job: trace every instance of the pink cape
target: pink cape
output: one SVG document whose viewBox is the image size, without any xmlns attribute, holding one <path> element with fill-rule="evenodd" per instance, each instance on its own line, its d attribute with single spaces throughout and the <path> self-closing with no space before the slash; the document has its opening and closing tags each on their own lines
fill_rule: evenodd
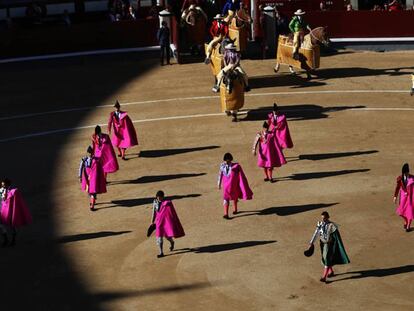
<svg viewBox="0 0 414 311">
<path fill-rule="evenodd" d="M 114 112 L 111 112 L 108 124 L 108 129 L 110 132 L 113 124 L 113 128 L 112 141 L 113 145 L 119 148 L 128 148 L 133 146 L 138 145 L 138 141 L 136 132 L 133 124 L 131 120 L 127 114 L 127 112 L 121 112 L 119 120 L 116 117 Z"/>
<path fill-rule="evenodd" d="M 32 223 L 32 217 L 26 204 L 20 192 L 17 188 L 15 188 L 8 191 L 7 196 L 2 202 L 1 214 L 0 215 L 2 224 L 15 228 L 30 224 Z"/>
<path fill-rule="evenodd" d="M 90 194 L 98 194 L 107 192 L 106 185 L 106 181 L 103 168 L 101 162 L 99 158 L 93 157 L 92 159 L 92 163 L 91 167 L 87 167 L 82 173 L 82 189 L 86 191 Z"/>
<path fill-rule="evenodd" d="M 399 204 L 398 208 L 397 206 L 396 212 L 399 216 L 403 216 L 409 220 L 413 220 L 414 218 L 414 185 L 414 178 L 410 175 L 407 182 L 406 191 L 405 192 L 403 188 L 400 189 Z"/>
<path fill-rule="evenodd" d="M 248 181 L 243 171 L 241 166 L 237 163 L 232 163 L 232 168 L 231 173 L 228 177 L 223 174 L 222 178 L 223 200 L 232 200 L 234 201 L 240 199 L 247 200 L 251 200 L 253 196 L 253 193 L 249 186 Z"/>
<path fill-rule="evenodd" d="M 277 115 L 276 130 L 276 135 L 278 142 L 282 149 L 291 148 L 293 147 L 293 143 L 286 118 L 286 116 L 282 114 Z M 268 114 L 268 122 L 270 126 L 269 129 L 271 129 L 275 127 L 274 117 L 273 113 L 269 113 L 271 114 Z"/>
<path fill-rule="evenodd" d="M 287 163 L 282 150 L 278 143 L 276 137 L 274 129 L 272 132 L 268 132 L 266 137 L 266 141 L 262 141 L 259 139 L 259 144 L 257 155 L 258 153 L 258 159 L 257 164 L 259 167 L 268 168 L 279 167 Z"/>
<path fill-rule="evenodd" d="M 156 223 L 156 237 L 172 237 L 176 238 L 183 237 L 185 233 L 174 207 L 173 203 L 169 200 L 162 201 L 159 211 L 156 214 L 155 225 Z"/>
<path fill-rule="evenodd" d="M 94 135 L 92 136 L 92 140 L 94 152 L 94 155 L 99 158 L 100 158 L 102 163 L 104 172 L 107 173 L 112 173 L 118 171 L 119 167 L 116 155 L 110 139 L 109 135 L 101 133 L 100 139 Z"/>
</svg>

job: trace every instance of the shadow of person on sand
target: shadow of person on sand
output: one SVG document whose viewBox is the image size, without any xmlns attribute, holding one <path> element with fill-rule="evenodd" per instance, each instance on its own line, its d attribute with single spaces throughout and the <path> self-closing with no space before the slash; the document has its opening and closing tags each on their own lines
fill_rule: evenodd
<svg viewBox="0 0 414 311">
<path fill-rule="evenodd" d="M 101 292 L 93 294 L 94 298 L 102 302 L 109 301 L 116 299 L 120 299 L 130 297 L 138 297 L 156 295 L 173 294 L 179 292 L 185 291 L 200 290 L 212 286 L 211 282 L 195 282 L 195 283 L 180 285 L 173 285 L 157 287 L 147 288 L 139 290 L 129 290 L 121 291 L 105 292 Z"/>
<path fill-rule="evenodd" d="M 223 244 L 219 244 L 204 246 L 193 248 L 187 248 L 177 249 L 172 253 L 165 256 L 168 256 L 181 254 L 188 253 L 194 253 L 198 254 L 207 253 L 216 253 L 230 251 L 238 249 L 246 248 L 275 243 L 278 242 L 275 240 L 271 240 L 267 241 L 249 241 L 230 243 Z"/>
<path fill-rule="evenodd" d="M 220 148 L 220 146 L 213 145 L 211 146 L 194 147 L 188 148 L 168 149 L 154 150 L 144 150 L 139 153 L 139 157 L 142 158 L 153 158 L 170 156 L 180 154 L 199 151 L 215 149 Z"/>
<path fill-rule="evenodd" d="M 142 184 L 149 183 L 158 182 L 176 179 L 186 178 L 197 177 L 206 175 L 206 173 L 188 173 L 186 174 L 177 174 L 163 175 L 143 176 L 136 179 L 130 180 L 113 181 L 108 183 L 108 184 L 112 185 L 129 184 Z"/>
<path fill-rule="evenodd" d="M 289 159 L 288 162 L 291 162 L 303 160 L 317 161 L 322 160 L 332 159 L 344 157 L 350 157 L 362 155 L 366 155 L 380 152 L 377 150 L 366 150 L 368 151 L 364 151 L 342 152 L 332 153 L 310 154 L 306 154 L 300 155 L 297 157 L 286 157 L 286 159 Z"/>
<path fill-rule="evenodd" d="M 144 198 L 129 199 L 123 200 L 112 200 L 110 203 L 114 204 L 112 205 L 101 207 L 96 209 L 97 211 L 99 210 L 118 207 L 134 207 L 144 205 L 150 205 L 154 202 L 154 197 L 148 197 Z M 177 200 L 181 199 L 190 198 L 200 197 L 202 195 L 200 194 L 189 194 L 187 195 L 176 195 L 168 196 L 164 199 L 171 200 Z M 105 203 L 99 203 L 102 204 L 107 204 Z"/>
<path fill-rule="evenodd" d="M 370 169 L 357 169 L 353 170 L 341 170 L 335 171 L 319 172 L 301 173 L 293 174 L 290 176 L 283 177 L 277 178 L 277 181 L 296 180 L 303 180 L 318 179 L 337 176 L 356 173 L 361 173 L 370 171 Z"/>
<path fill-rule="evenodd" d="M 296 121 L 311 120 L 329 118 L 329 113 L 353 109 L 360 109 L 366 107 L 361 105 L 353 106 L 341 106 L 323 107 L 318 105 L 310 104 L 298 104 L 300 105 L 279 106 L 280 112 L 285 114 L 287 119 L 290 121 Z M 259 108 L 248 110 L 245 117 L 239 120 L 241 121 L 255 121 L 266 120 L 269 113 L 273 111 L 273 106 L 265 106 Z"/>
<path fill-rule="evenodd" d="M 266 216 L 270 215 L 287 216 L 305 212 L 323 208 L 327 208 L 331 206 L 339 204 L 340 203 L 318 203 L 316 204 L 310 204 L 300 205 L 288 206 L 272 207 L 256 211 L 239 211 L 237 215 L 233 216 L 233 218 L 237 218 L 249 216 Z"/>
<path fill-rule="evenodd" d="M 133 231 L 116 231 L 118 232 L 110 231 L 100 231 L 102 232 L 85 233 L 72 235 L 68 235 L 60 237 L 56 240 L 59 243 L 67 243 L 86 240 L 100 238 L 114 236 L 125 234 L 132 232 Z"/>
<path fill-rule="evenodd" d="M 354 271 L 347 272 L 345 273 L 335 274 L 335 277 L 346 276 L 347 277 L 334 280 L 330 280 L 330 282 L 336 282 L 340 281 L 358 279 L 372 277 L 384 277 L 401 274 L 406 273 L 414 272 L 414 265 L 405 265 L 405 266 L 377 269 L 366 270 Z M 350 275 L 351 274 L 355 274 L 357 275 L 348 276 L 346 275 Z"/>
</svg>

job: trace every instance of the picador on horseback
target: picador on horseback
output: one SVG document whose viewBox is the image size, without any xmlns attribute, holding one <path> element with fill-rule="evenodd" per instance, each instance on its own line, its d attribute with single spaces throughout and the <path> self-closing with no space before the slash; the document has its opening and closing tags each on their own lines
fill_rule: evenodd
<svg viewBox="0 0 414 311">
<path fill-rule="evenodd" d="M 293 14 L 296 16 L 294 16 L 289 24 L 289 28 L 290 30 L 293 34 L 293 58 L 297 60 L 299 56 L 298 52 L 301 45 L 302 44 L 306 29 L 310 31 L 312 30 L 305 20 L 304 21 L 303 15 L 306 13 L 300 9 L 299 9 Z"/>
<path fill-rule="evenodd" d="M 217 14 L 214 18 L 214 20 L 209 31 L 210 33 L 213 38 L 208 45 L 206 51 L 206 57 L 204 62 L 205 64 L 209 64 L 211 59 L 211 55 L 213 50 L 216 46 L 219 43 L 223 41 L 223 39 L 227 37 L 229 32 L 227 23 L 223 21 L 223 17 L 219 14 Z"/>
<path fill-rule="evenodd" d="M 213 86 L 212 91 L 214 92 L 218 92 L 220 88 L 221 83 L 224 81 L 226 85 L 228 93 L 231 93 L 232 89 L 232 82 L 235 79 L 241 79 L 244 86 L 244 90 L 247 92 L 250 91 L 247 74 L 245 72 L 242 68 L 240 64 L 241 57 L 240 53 L 236 51 L 236 46 L 232 43 L 225 45 L 223 61 L 224 62 L 224 66 L 217 76 L 217 83 Z"/>
</svg>

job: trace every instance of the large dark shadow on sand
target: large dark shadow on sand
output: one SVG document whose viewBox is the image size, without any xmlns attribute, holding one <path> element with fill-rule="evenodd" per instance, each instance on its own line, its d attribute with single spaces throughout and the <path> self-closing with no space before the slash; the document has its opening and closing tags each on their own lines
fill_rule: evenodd
<svg viewBox="0 0 414 311">
<path fill-rule="evenodd" d="M 288 74 L 286 73 L 282 74 L 278 73 L 273 75 L 259 76 L 249 77 L 249 84 L 252 89 L 268 88 L 272 87 L 285 86 L 289 86 L 292 88 L 304 88 L 320 86 L 326 85 L 326 83 L 317 81 L 309 80 L 306 79 L 306 74 L 299 71 L 298 74 Z"/>
<path fill-rule="evenodd" d="M 397 76 L 410 75 L 410 73 L 414 69 L 414 65 L 410 67 L 399 67 L 391 68 L 375 69 L 360 67 L 335 68 L 323 68 L 316 70 L 314 74 L 320 82 L 321 81 L 328 80 L 334 78 L 364 77 L 375 76 Z M 405 72 L 400 70 L 409 70 L 410 72 Z"/>
<path fill-rule="evenodd" d="M 28 139 L 0 144 L 0 163 L 7 164 L 1 166 L 1 177 L 8 175 L 21 190 L 31 210 L 34 220 L 33 225 L 21 229 L 18 236 L 17 245 L 13 248 L 0 249 L 0 305 L 2 310 L 104 310 L 100 303 L 118 296 L 110 294 L 97 295 L 90 292 L 61 250 L 62 243 L 119 234 L 121 233 L 99 233 L 64 237 L 57 244 L 56 227 L 54 211 L 59 208 L 59 201 L 54 202 L 47 194 L 52 192 L 54 176 L 60 169 L 62 163 L 58 162 L 60 152 L 70 138 L 71 133 L 62 133 L 57 135 Z M 0 92 L 1 96 L 0 109 L 3 116 L 63 109 L 70 107 L 97 106 L 115 99 L 111 95 L 126 84 L 159 64 L 157 59 L 151 59 L 138 54 L 121 54 L 112 56 L 92 56 L 59 60 L 20 63 L 0 65 Z M 77 113 L 50 115 L 46 117 L 4 121 L 0 123 L 0 138 L 11 137 L 20 133 L 41 131 L 43 127 L 76 127 L 91 113 L 103 114 L 102 119 L 107 119 L 105 110 L 96 109 Z M 76 167 L 79 159 L 74 159 L 74 181 L 76 181 Z M 85 135 L 91 134 L 86 131 Z"/>
</svg>

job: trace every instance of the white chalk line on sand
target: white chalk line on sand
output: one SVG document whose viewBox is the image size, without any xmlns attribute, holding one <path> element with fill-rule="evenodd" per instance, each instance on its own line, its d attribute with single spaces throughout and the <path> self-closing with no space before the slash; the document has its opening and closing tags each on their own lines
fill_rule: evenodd
<svg viewBox="0 0 414 311">
<path fill-rule="evenodd" d="M 14 141 L 27 138 L 31 138 L 35 137 L 44 136 L 61 133 L 93 128 L 97 125 L 106 127 L 107 123 L 102 123 L 104 124 L 99 124 L 84 126 L 70 128 L 60 129 L 53 130 L 27 134 L 3 139 L 0 140 L 0 143 Z M 204 117 L 219 116 L 223 116 L 223 113 L 212 113 L 210 114 L 186 115 L 180 116 L 176 116 L 160 118 L 145 119 L 139 120 L 134 120 L 133 123 L 141 123 L 171 120 L 186 119 Z"/>
<path fill-rule="evenodd" d="M 254 93 L 246 94 L 246 97 L 264 96 L 285 95 L 300 95 L 323 94 L 358 93 L 410 93 L 406 90 L 326 90 L 324 91 L 303 91 L 281 92 Z M 12 116 L 0 117 L 0 121 L 14 120 L 19 119 L 28 118 L 53 114 L 90 110 L 99 108 L 103 108 L 114 107 L 111 103 L 110 105 L 89 106 L 83 107 L 69 108 L 65 109 L 48 111 L 35 113 L 24 114 Z M 147 104 L 159 103 L 177 101 L 199 100 L 219 98 L 219 95 L 214 95 L 210 96 L 201 96 L 187 97 L 175 98 L 161 99 L 141 101 L 131 102 L 122 103 L 122 106 L 142 105 Z"/>
<path fill-rule="evenodd" d="M 96 125 L 91 125 L 69 128 L 52 130 L 34 133 L 2 139 L 0 141 L 2 143 L 14 141 L 29 138 L 44 136 L 74 131 L 94 128 Z M 160 118 L 144 119 L 140 120 L 134 120 L 133 123 L 142 123 L 159 121 L 163 121 L 185 119 L 197 118 L 208 117 L 225 116 L 225 113 L 211 113 L 209 114 L 202 114 L 188 115 L 176 116 Z M 351 108 L 345 109 L 351 111 L 414 111 L 414 108 L 380 108 Z M 284 112 L 318 111 L 322 110 L 319 108 L 308 108 L 304 109 L 283 109 Z M 244 115 L 248 113 L 248 111 L 241 111 L 238 115 Z M 102 126 L 108 125 L 105 123 L 98 125 Z M 332 110 L 335 111 L 334 107 Z"/>
</svg>

